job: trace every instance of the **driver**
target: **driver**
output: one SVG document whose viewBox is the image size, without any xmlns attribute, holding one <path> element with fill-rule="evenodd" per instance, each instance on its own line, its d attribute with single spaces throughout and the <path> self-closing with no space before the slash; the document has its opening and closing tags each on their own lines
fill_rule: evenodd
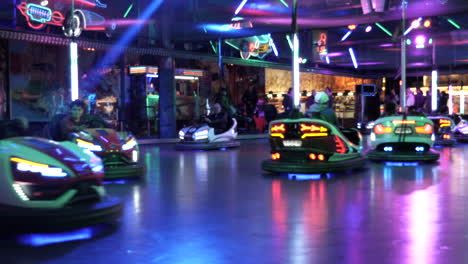
<svg viewBox="0 0 468 264">
<path fill-rule="evenodd" d="M 334 125 L 338 125 L 337 118 L 336 114 L 335 113 L 332 109 L 328 107 L 329 97 L 325 92 L 318 92 L 315 96 L 314 101 L 315 99 L 315 103 L 310 106 L 305 115 L 309 117 L 321 119 Z"/>
<path fill-rule="evenodd" d="M 106 127 L 104 121 L 96 115 L 90 115 L 86 114 L 87 107 L 83 100 L 74 100 L 70 105 L 70 111 L 58 120 L 58 134 L 55 139 L 61 141 L 67 139 L 71 132 L 78 132 L 89 128 Z"/>
<path fill-rule="evenodd" d="M 223 132 L 227 130 L 228 129 L 227 124 L 228 126 L 228 116 L 226 112 L 222 110 L 222 108 L 220 104 L 219 103 L 215 103 L 212 107 L 213 111 L 213 114 L 209 115 L 210 116 L 204 118 L 204 120 L 209 126 L 214 128 L 215 130 L 215 134 L 218 134 Z"/>
</svg>

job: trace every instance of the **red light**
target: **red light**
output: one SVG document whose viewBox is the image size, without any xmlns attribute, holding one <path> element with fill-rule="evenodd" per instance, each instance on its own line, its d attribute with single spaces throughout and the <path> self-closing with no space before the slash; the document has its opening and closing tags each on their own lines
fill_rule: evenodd
<svg viewBox="0 0 468 264">
<path fill-rule="evenodd" d="M 356 24 L 350 24 L 349 26 L 348 24 L 348 29 L 351 30 L 355 30 L 357 26 Z"/>
<path fill-rule="evenodd" d="M 323 154 L 319 154 L 318 157 L 318 158 L 320 161 L 324 161 L 325 158 Z"/>
<path fill-rule="evenodd" d="M 433 130 L 433 129 L 432 125 L 428 124 L 426 124 L 423 126 L 415 127 L 415 129 L 417 133 L 426 134 L 432 134 Z"/>
<path fill-rule="evenodd" d="M 374 126 L 374 132 L 377 134 L 384 134 L 391 133 L 392 131 L 392 127 L 386 127 L 381 124 L 377 124 L 379 125 Z"/>
<path fill-rule="evenodd" d="M 444 134 L 443 137 L 443 139 L 447 140 L 451 139 L 451 136 L 448 134 Z"/>
<path fill-rule="evenodd" d="M 429 28 L 431 25 L 431 21 L 429 20 L 425 20 L 423 24 L 425 28 Z"/>
<path fill-rule="evenodd" d="M 250 52 L 254 52 L 256 48 L 255 45 L 255 43 L 250 42 L 249 45 L 249 50 Z"/>
<path fill-rule="evenodd" d="M 280 153 L 273 153 L 272 155 L 271 153 L 271 157 L 273 160 L 277 160 L 280 159 Z"/>
<path fill-rule="evenodd" d="M 346 153 L 347 149 L 345 144 L 344 143 L 341 139 L 341 138 L 335 135 L 336 151 L 338 153 L 342 154 Z"/>
<path fill-rule="evenodd" d="M 316 154 L 312 153 L 309 155 L 309 158 L 312 160 L 316 160 L 317 158 Z"/>
</svg>

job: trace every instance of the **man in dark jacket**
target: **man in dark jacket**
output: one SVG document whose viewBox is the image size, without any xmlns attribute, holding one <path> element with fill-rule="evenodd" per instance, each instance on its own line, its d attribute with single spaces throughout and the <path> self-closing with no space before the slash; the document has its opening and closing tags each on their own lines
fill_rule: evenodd
<svg viewBox="0 0 468 264">
<path fill-rule="evenodd" d="M 315 98 L 315 102 L 307 111 L 305 115 L 309 117 L 321 119 L 325 121 L 334 125 L 338 125 L 337 117 L 333 109 L 328 107 L 329 97 L 325 92 L 320 92 L 316 94 Z"/>
</svg>

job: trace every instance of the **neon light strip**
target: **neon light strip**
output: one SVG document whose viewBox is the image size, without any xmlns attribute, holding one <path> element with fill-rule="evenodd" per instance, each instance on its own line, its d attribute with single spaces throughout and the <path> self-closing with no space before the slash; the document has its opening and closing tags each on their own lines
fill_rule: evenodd
<svg viewBox="0 0 468 264">
<path fill-rule="evenodd" d="M 230 42 L 229 41 L 225 41 L 225 43 L 238 50 L 241 50 L 239 48 Z"/>
<path fill-rule="evenodd" d="M 353 48 L 349 48 L 349 52 L 351 56 L 353 63 L 355 69 L 359 68 L 358 67 L 357 61 L 355 56 Z"/>
<path fill-rule="evenodd" d="M 97 5 L 94 3 L 92 3 L 88 1 L 84 0 L 74 0 L 75 2 L 84 4 L 85 5 L 92 6 L 90 7 L 94 7 Z"/>
<path fill-rule="evenodd" d="M 344 41 L 345 40 L 351 35 L 352 31 L 350 30 L 342 37 L 341 41 Z"/>
<path fill-rule="evenodd" d="M 451 19 L 447 19 L 447 21 L 455 27 L 455 28 L 460 29 L 461 28 L 456 22 Z"/>
<path fill-rule="evenodd" d="M 86 30 L 93 31 L 105 31 L 106 29 L 105 27 L 99 26 L 94 26 L 94 27 L 92 26 L 88 26 L 87 28 L 86 26 Z"/>
<path fill-rule="evenodd" d="M 390 32 L 384 27 L 379 23 L 378 22 L 374 24 L 376 25 L 383 31 L 388 35 L 391 37 L 392 37 L 392 33 Z"/>
<path fill-rule="evenodd" d="M 293 80 L 294 100 L 294 106 L 298 107 L 300 104 L 300 79 L 299 58 L 299 42 L 298 37 L 296 32 L 293 36 L 293 47 L 294 45 L 293 54 Z"/>
<path fill-rule="evenodd" d="M 217 54 L 217 50 L 212 41 L 210 41 L 210 46 L 211 44 L 212 50 L 213 50 L 215 54 Z"/>
<path fill-rule="evenodd" d="M 330 60 L 329 56 L 326 56 L 326 63 L 329 64 L 330 64 Z"/>
<path fill-rule="evenodd" d="M 464 114 L 465 112 L 465 94 L 463 90 L 460 93 L 460 114 Z"/>
<path fill-rule="evenodd" d="M 286 38 L 288 42 L 290 49 L 293 50 L 293 44 L 289 35 L 286 35 Z"/>
<path fill-rule="evenodd" d="M 71 42 L 70 45 L 70 72 L 71 92 L 71 100 L 73 101 L 78 99 L 79 97 L 79 92 L 78 71 L 78 46 L 76 42 Z"/>
<path fill-rule="evenodd" d="M 284 0 L 280 0 L 280 1 L 285 7 L 289 8 L 289 6 Z"/>
<path fill-rule="evenodd" d="M 234 15 L 238 15 L 238 14 L 242 9 L 248 0 L 243 0 L 239 5 L 237 9 L 236 10 Z"/>
<path fill-rule="evenodd" d="M 269 38 L 270 36 L 271 42 L 271 46 L 276 57 L 278 57 L 278 51 L 273 39 L 271 36 L 271 34 L 268 34 Z"/>
<path fill-rule="evenodd" d="M 431 84 L 432 82 L 431 92 L 432 96 L 431 105 L 432 111 L 436 111 L 437 109 L 437 95 L 438 85 L 437 81 L 438 75 L 437 70 L 433 70 L 432 73 L 432 77 Z"/>
<path fill-rule="evenodd" d="M 453 113 L 453 86 L 450 84 L 448 89 L 449 95 L 448 108 L 449 106 L 449 115 L 452 115 Z"/>
<path fill-rule="evenodd" d="M 303 139 L 309 137 L 315 137 L 328 136 L 328 133 L 307 133 L 303 134 L 301 138 Z"/>
<path fill-rule="evenodd" d="M 126 18 L 132 9 L 133 7 L 133 2 L 128 8 L 123 17 Z"/>
</svg>

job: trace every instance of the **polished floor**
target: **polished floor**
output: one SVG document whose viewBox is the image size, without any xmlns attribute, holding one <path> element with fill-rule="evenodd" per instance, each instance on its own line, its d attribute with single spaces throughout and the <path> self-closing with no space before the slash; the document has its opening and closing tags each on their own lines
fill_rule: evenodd
<svg viewBox="0 0 468 264">
<path fill-rule="evenodd" d="M 369 163 L 365 169 L 348 174 L 334 175 L 327 179 L 296 181 L 283 177 L 273 177 L 263 174 L 259 163 L 270 154 L 267 140 L 243 141 L 240 150 L 180 152 L 173 150 L 173 145 L 145 146 L 142 150 L 142 157 L 148 168 L 146 178 L 141 181 L 107 183 L 108 192 L 125 199 L 125 214 L 115 229 L 87 240 L 55 244 L 39 247 L 21 246 L 13 242 L 0 248 L 0 263 L 194 263 L 292 263 L 396 263 L 401 264 L 468 263 L 468 163 L 468 145 L 435 149 L 441 153 L 440 163 L 415 166 L 411 163 L 390 165 Z"/>
</svg>

